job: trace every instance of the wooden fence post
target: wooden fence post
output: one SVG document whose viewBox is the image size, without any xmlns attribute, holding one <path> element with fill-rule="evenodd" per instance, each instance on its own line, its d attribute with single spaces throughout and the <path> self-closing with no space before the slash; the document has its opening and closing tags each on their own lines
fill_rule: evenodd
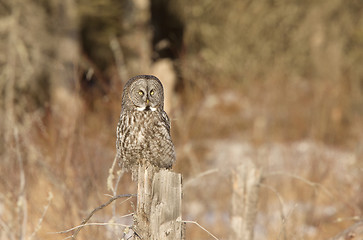
<svg viewBox="0 0 363 240">
<path fill-rule="evenodd" d="M 134 218 L 134 229 L 136 233 L 141 239 L 154 240 L 184 240 L 184 224 L 182 223 L 181 210 L 182 186 L 182 179 L 181 174 L 174 173 L 168 170 L 163 169 L 159 170 L 149 164 L 139 166 L 138 177 L 137 209 Z"/>
<path fill-rule="evenodd" d="M 254 228 L 257 211 L 258 196 L 259 188 L 259 184 L 261 180 L 261 170 L 257 168 L 251 161 L 247 161 L 237 167 L 236 171 L 233 174 L 233 184 L 232 207 L 232 215 L 231 224 L 232 230 L 230 240 L 252 240 L 253 238 Z"/>
</svg>

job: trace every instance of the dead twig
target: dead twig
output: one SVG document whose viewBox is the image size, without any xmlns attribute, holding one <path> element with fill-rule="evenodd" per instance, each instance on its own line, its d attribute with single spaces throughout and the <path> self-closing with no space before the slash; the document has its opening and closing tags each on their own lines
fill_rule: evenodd
<svg viewBox="0 0 363 240">
<path fill-rule="evenodd" d="M 20 239 L 25 239 L 26 237 L 27 214 L 28 214 L 27 207 L 27 203 L 25 187 L 26 183 L 25 173 L 24 166 L 24 161 L 21 154 L 19 135 L 18 127 L 14 127 L 14 137 L 16 145 L 16 153 L 19 166 L 20 176 L 20 186 L 18 199 L 17 204 L 19 213 L 21 213 L 19 216 L 19 225 L 21 226 L 20 235 Z"/>
<path fill-rule="evenodd" d="M 190 185 L 191 185 L 201 178 L 202 178 L 208 175 L 215 173 L 219 171 L 218 169 L 214 168 L 215 169 L 211 169 L 203 172 L 192 178 L 188 180 L 184 183 L 184 188 L 189 186 Z"/>
<path fill-rule="evenodd" d="M 85 223 L 87 224 L 82 224 L 71 228 L 63 231 L 55 232 L 53 233 L 57 234 L 61 234 L 68 233 L 76 229 L 80 229 L 86 226 L 107 226 L 111 225 L 118 226 L 126 227 L 130 227 L 131 226 L 119 223 Z M 126 217 L 131 215 L 133 214 L 128 214 L 123 217 Z M 73 234 L 72 236 L 69 238 L 73 238 Z"/>
<path fill-rule="evenodd" d="M 281 234 L 284 234 L 284 239 L 286 239 L 286 231 L 285 233 L 286 228 L 286 224 L 288 219 L 292 214 L 294 210 L 295 210 L 298 205 L 299 204 L 295 204 L 290 210 L 287 214 L 285 218 L 282 222 L 282 224 L 281 228 L 279 232 L 278 238 L 277 238 L 278 240 L 281 239 Z"/>
<path fill-rule="evenodd" d="M 0 227 L 1 227 L 0 229 L 3 229 L 8 238 L 8 239 L 13 240 L 15 240 L 16 239 L 14 235 L 14 231 L 12 231 L 11 227 L 9 227 L 8 223 L 1 218 L 1 215 L 0 217 Z"/>
<path fill-rule="evenodd" d="M 184 220 L 180 222 L 185 223 L 190 223 L 195 224 L 200 228 L 210 235 L 212 237 L 217 240 L 219 240 L 219 239 L 206 229 L 197 222 L 195 221 L 190 221 Z"/>
<path fill-rule="evenodd" d="M 363 223 L 363 218 L 360 216 L 353 216 L 351 217 L 342 218 L 338 218 L 333 222 L 338 223 L 345 221 L 362 221 Z"/>
<path fill-rule="evenodd" d="M 115 200 L 120 198 L 129 197 L 134 197 L 137 195 L 135 194 L 121 194 L 123 195 L 118 195 L 110 199 L 105 203 L 95 209 L 84 219 L 80 225 L 69 230 L 63 231 L 57 233 L 66 233 L 72 230 L 77 229 L 73 235 L 70 237 L 75 240 L 79 232 L 86 224 L 89 220 L 94 214 L 96 212 L 102 209 L 107 206 Z M 96 225 L 94 224 L 88 224 L 91 225 Z M 99 223 L 98 225 L 100 225 Z M 106 225 L 105 223 L 104 225 Z"/>
<path fill-rule="evenodd" d="M 109 174 L 107 180 L 107 189 L 113 192 L 113 195 L 116 196 L 116 193 L 119 182 L 123 175 L 124 171 L 122 170 L 118 171 L 117 174 L 117 178 L 118 178 L 115 184 L 113 183 L 114 177 L 115 179 L 114 171 L 118 161 L 117 156 L 115 155 L 113 163 L 109 170 Z"/>
<path fill-rule="evenodd" d="M 284 237 L 283 239 L 286 239 L 286 231 L 285 227 L 286 217 L 284 213 L 284 201 L 282 197 L 279 193 L 278 191 L 277 191 L 273 188 L 267 185 L 263 184 L 260 183 L 259 185 L 268 189 L 274 193 L 277 197 L 279 201 L 280 207 L 280 215 L 282 222 L 281 231 L 280 229 L 279 237 L 282 233 Z"/>
<path fill-rule="evenodd" d="M 314 182 L 311 181 L 297 175 L 295 175 L 290 173 L 275 171 L 277 172 L 271 172 L 263 176 L 266 177 L 277 175 L 282 175 L 297 179 L 313 187 L 314 189 L 319 188 L 328 196 L 332 199 L 334 199 L 334 197 L 332 193 L 324 186 L 318 183 Z"/>
<path fill-rule="evenodd" d="M 47 212 L 53 198 L 53 195 L 50 191 L 48 194 L 48 202 L 46 206 L 45 205 L 44 210 L 40 219 L 39 220 L 37 225 L 35 229 L 31 235 L 30 238 L 30 240 L 33 239 L 33 238 L 40 229 L 41 227 L 41 225 Z"/>
</svg>

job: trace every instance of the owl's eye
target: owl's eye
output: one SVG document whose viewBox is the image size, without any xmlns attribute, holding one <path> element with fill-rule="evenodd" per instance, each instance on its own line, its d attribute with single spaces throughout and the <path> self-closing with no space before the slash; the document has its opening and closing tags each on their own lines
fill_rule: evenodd
<svg viewBox="0 0 363 240">
<path fill-rule="evenodd" d="M 144 92 L 140 90 L 138 93 L 141 97 L 142 96 L 144 95 Z"/>
<path fill-rule="evenodd" d="M 150 95 L 154 95 L 154 90 L 151 90 L 150 93 Z"/>
</svg>

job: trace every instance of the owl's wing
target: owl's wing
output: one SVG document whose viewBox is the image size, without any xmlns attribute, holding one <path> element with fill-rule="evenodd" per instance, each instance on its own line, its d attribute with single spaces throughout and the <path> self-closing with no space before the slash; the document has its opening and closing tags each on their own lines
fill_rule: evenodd
<svg viewBox="0 0 363 240">
<path fill-rule="evenodd" d="M 168 116 L 165 111 L 162 111 L 161 118 L 162 116 L 162 122 L 166 123 L 165 124 L 165 126 L 169 134 L 170 134 L 170 121 Z"/>
<path fill-rule="evenodd" d="M 121 114 L 120 119 L 117 126 L 116 133 L 116 142 L 117 158 L 119 160 L 121 160 L 122 148 L 121 150 L 122 146 L 121 148 L 122 142 L 122 134 L 123 136 L 122 129 L 123 128 L 122 125 L 123 125 L 122 122 L 122 116 Z"/>
</svg>

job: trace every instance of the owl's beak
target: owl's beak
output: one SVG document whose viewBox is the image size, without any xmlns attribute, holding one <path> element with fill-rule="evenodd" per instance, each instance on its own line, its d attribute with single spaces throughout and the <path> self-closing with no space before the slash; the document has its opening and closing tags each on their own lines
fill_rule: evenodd
<svg viewBox="0 0 363 240">
<path fill-rule="evenodd" d="M 149 111 L 150 109 L 150 102 L 148 98 L 146 100 L 146 106 L 144 110 Z"/>
</svg>

